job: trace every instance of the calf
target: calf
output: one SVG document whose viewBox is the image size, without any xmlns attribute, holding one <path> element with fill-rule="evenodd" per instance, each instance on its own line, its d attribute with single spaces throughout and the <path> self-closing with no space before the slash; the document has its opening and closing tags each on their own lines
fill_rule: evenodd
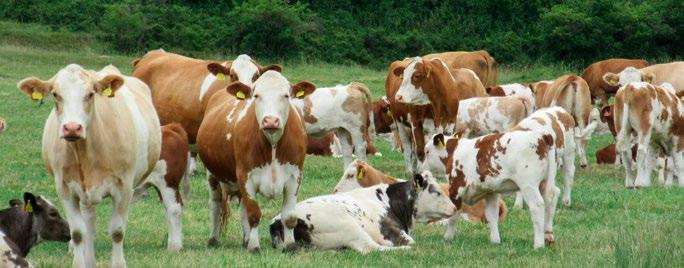
<svg viewBox="0 0 684 268">
<path fill-rule="evenodd" d="M 597 151 L 596 154 L 597 164 L 619 164 L 621 159 L 617 157 L 616 145 L 613 143 Z M 638 148 L 638 145 L 634 144 L 631 149 L 631 161 L 636 161 L 636 157 Z"/>
<path fill-rule="evenodd" d="M 528 100 L 532 104 L 533 110 L 536 110 L 536 102 L 534 93 L 530 87 L 517 83 L 512 84 L 500 85 L 499 86 L 486 88 L 487 94 L 492 97 L 515 96 L 524 98 Z"/>
<path fill-rule="evenodd" d="M 454 205 L 448 200 L 448 196 L 440 191 L 440 187 L 429 173 L 415 175 L 415 180 L 390 184 L 381 184 L 366 188 L 361 188 L 342 193 L 315 197 L 302 201 L 296 205 L 296 215 L 295 240 L 299 243 L 325 249 L 349 248 L 362 253 L 367 253 L 372 251 L 405 248 L 415 242 L 409 234 L 414 221 L 427 222 L 438 220 L 452 215 L 455 209 Z M 285 238 L 283 221 L 281 215 L 277 215 L 272 221 L 270 228 L 271 237 L 274 247 L 281 247 Z"/>
<path fill-rule="evenodd" d="M 616 95 L 615 114 L 614 121 L 617 134 L 616 141 L 616 147 L 626 171 L 625 186 L 629 188 L 649 186 L 652 167 L 647 161 L 649 154 L 653 154 L 659 151 L 672 159 L 674 175 L 678 179 L 680 187 L 684 187 L 684 161 L 682 161 L 682 153 L 684 149 L 684 107 L 673 91 L 657 86 L 643 82 L 631 82 L 620 88 Z M 637 176 L 635 181 L 631 173 L 630 151 L 632 134 L 636 134 L 638 146 L 637 155 Z"/>
<path fill-rule="evenodd" d="M 505 131 L 513 127 L 519 122 L 533 112 L 533 102 L 526 98 L 520 97 L 477 97 L 460 101 L 456 122 L 455 133 L 463 137 L 473 137 L 492 133 Z"/>
<path fill-rule="evenodd" d="M 576 125 L 575 137 L 577 154 L 579 157 L 580 167 L 584 168 L 588 164 L 586 156 L 586 151 L 590 137 L 599 122 L 594 121 L 590 121 L 591 103 L 589 88 L 586 82 L 580 77 L 573 74 L 561 76 L 557 79 L 544 90 L 541 92 L 536 90 L 537 108 L 558 106 L 564 108 L 568 113 L 572 115 Z"/>
<path fill-rule="evenodd" d="M 352 83 L 328 88 L 319 88 L 309 95 L 303 96 L 296 96 L 292 99 L 292 103 L 303 117 L 308 135 L 321 136 L 331 131 L 335 133 L 339 140 L 345 167 L 353 161 L 352 153 L 356 152 L 357 157 L 362 160 L 366 160 L 367 149 L 375 151 L 369 131 L 372 127 L 372 100 L 369 89 L 361 83 Z"/>
<path fill-rule="evenodd" d="M 256 199 L 257 192 L 271 199 L 282 193 L 284 198 L 281 212 L 286 226 L 284 233 L 284 246 L 290 250 L 294 245 L 294 229 L 297 223 L 295 212 L 296 199 L 301 180 L 307 139 L 304 121 L 291 102 L 291 98 L 303 98 L 315 90 L 315 86 L 307 81 L 293 85 L 277 71 L 267 71 L 255 81 L 253 88 L 240 82 L 233 82 L 224 89 L 213 95 L 209 103 L 206 115 L 198 132 L 198 143 L 199 155 L 208 170 L 208 179 L 210 191 L 210 208 L 212 216 L 213 230 L 208 242 L 210 246 L 217 245 L 221 229 L 226 223 L 226 219 L 229 213 L 227 203 L 233 197 L 240 199 L 240 212 L 244 234 L 242 242 L 252 253 L 260 249 L 258 227 L 262 214 Z"/>
<path fill-rule="evenodd" d="M 359 188 L 365 188 L 380 184 L 392 184 L 405 181 L 384 174 L 366 163 L 359 160 L 356 160 L 347 168 L 332 193 L 347 192 Z M 482 200 L 473 206 L 464 205 L 462 215 L 470 221 L 476 223 L 487 223 L 483 213 L 486 206 L 485 200 Z M 500 221 L 504 220 L 507 214 L 507 208 L 503 200 L 499 199 L 499 217 Z M 435 188 L 447 196 L 449 191 L 449 184 L 440 184 L 440 189 Z"/>
<path fill-rule="evenodd" d="M 14 200 L 10 202 L 10 207 L 0 211 L 0 242 L 5 242 L 5 248 L 0 244 L 0 264 L 4 261 L 15 259 L 15 264 L 21 267 L 29 264 L 21 262 L 19 258 L 25 258 L 32 248 L 42 241 L 59 241 L 66 242 L 70 240 L 69 226 L 66 221 L 61 218 L 58 211 L 50 201 L 42 196 L 36 196 L 29 192 L 25 192 L 23 198 L 23 202 Z M 8 259 L 4 259 L 8 254 L 16 256 Z M 1 267 L 7 267 L 4 265 L 0 265 Z"/>
<path fill-rule="evenodd" d="M 147 179 L 159 160 L 161 147 L 161 134 L 159 121 L 153 105 L 149 89 L 143 82 L 135 78 L 122 75 L 119 70 L 110 65 L 99 72 L 88 71 L 73 63 L 62 69 L 51 80 L 43 81 L 32 77 L 20 81 L 17 87 L 34 100 L 39 100 L 46 96 L 53 96 L 55 106 L 45 123 L 43 138 L 43 158 L 50 175 L 54 177 L 57 193 L 64 206 L 71 231 L 74 258 L 72 265 L 78 267 L 95 267 L 96 206 L 106 197 L 112 197 L 112 213 L 109 226 L 109 234 L 112 239 L 112 267 L 125 267 L 123 244 L 128 214 L 133 195 L 134 189 L 148 183 Z"/>
<path fill-rule="evenodd" d="M 608 105 L 608 101 L 609 97 L 617 92 L 618 88 L 617 86 L 610 85 L 604 82 L 602 78 L 604 74 L 611 72 L 616 73 L 620 72 L 628 67 L 641 68 L 647 67 L 649 64 L 646 60 L 613 58 L 614 59 L 608 59 L 596 62 L 588 66 L 583 72 L 581 76 L 587 83 L 589 87 L 592 100 L 592 103 L 596 102 L 603 106 Z"/>
<path fill-rule="evenodd" d="M 557 167 L 553 135 L 545 131 L 531 130 L 518 130 L 508 132 L 488 135 L 473 139 L 454 137 L 445 140 L 444 134 L 436 134 L 433 138 L 433 144 L 437 145 L 438 155 L 446 155 L 446 168 L 450 183 L 449 196 L 460 212 L 464 204 L 472 204 L 483 199 L 487 201 L 485 216 L 490 226 L 490 242 L 500 243 L 498 224 L 499 207 L 496 202 L 499 198 L 499 194 L 517 191 L 521 191 L 530 208 L 534 233 L 534 248 L 544 247 L 544 243 L 554 243 L 553 222 L 559 190 L 555 184 L 555 179 Z M 453 217 L 444 236 L 448 241 L 453 238 L 459 217 Z"/>
</svg>

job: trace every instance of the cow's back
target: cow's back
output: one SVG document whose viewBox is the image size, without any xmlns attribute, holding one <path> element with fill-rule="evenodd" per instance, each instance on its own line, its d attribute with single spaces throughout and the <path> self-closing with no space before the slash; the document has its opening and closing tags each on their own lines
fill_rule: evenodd
<svg viewBox="0 0 684 268">
<path fill-rule="evenodd" d="M 619 86 L 611 86 L 603 81 L 603 75 L 609 72 L 614 73 L 619 73 L 627 67 L 643 68 L 649 65 L 648 61 L 635 59 L 624 59 L 617 58 L 613 59 L 609 59 L 597 62 L 590 65 L 584 70 L 581 76 L 587 83 L 590 88 L 592 96 L 596 96 L 598 90 L 602 90 L 603 92 L 614 93 L 618 90 Z"/>
<path fill-rule="evenodd" d="M 448 66 L 450 70 L 461 68 L 471 69 L 481 81 L 484 87 L 492 87 L 496 85 L 497 72 L 496 71 L 496 62 L 487 51 L 482 50 L 478 51 L 474 51 L 470 52 L 466 51 L 459 51 L 429 54 L 422 57 L 426 60 L 437 58 L 441 59 Z"/>
<path fill-rule="evenodd" d="M 680 92 L 684 90 L 684 60 L 679 62 L 675 62 L 660 64 L 652 65 L 639 70 L 643 73 L 651 73 L 655 74 L 655 79 L 651 83 L 658 86 L 666 82 L 671 84 L 674 88 L 676 92 Z"/>
</svg>

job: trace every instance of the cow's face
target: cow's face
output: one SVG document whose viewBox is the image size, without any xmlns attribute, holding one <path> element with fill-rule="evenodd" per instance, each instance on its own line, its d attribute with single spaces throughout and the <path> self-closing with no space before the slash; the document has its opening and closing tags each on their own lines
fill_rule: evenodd
<svg viewBox="0 0 684 268">
<path fill-rule="evenodd" d="M 256 119 L 260 128 L 273 147 L 275 147 L 282 136 L 289 114 L 291 108 L 290 99 L 294 97 L 302 98 L 311 93 L 316 89 L 314 84 L 307 82 L 301 82 L 295 85 L 291 85 L 289 81 L 277 71 L 267 71 L 262 76 L 257 79 L 252 88 L 241 82 L 234 82 L 227 86 L 228 92 L 241 100 L 252 102 L 255 107 L 255 111 Z"/>
<path fill-rule="evenodd" d="M 24 195 L 24 200 L 23 207 L 26 212 L 32 215 L 34 220 L 33 223 L 32 230 L 38 234 L 39 240 L 57 241 L 61 241 L 65 242 L 70 240 L 70 231 L 69 226 L 65 220 L 60 215 L 58 211 L 50 201 L 42 196 L 34 196 L 31 192 L 26 192 Z"/>
<path fill-rule="evenodd" d="M 644 73 L 637 69 L 633 67 L 628 67 L 618 74 L 608 72 L 610 73 L 603 74 L 603 79 L 608 85 L 613 86 L 617 86 L 621 87 L 626 85 L 632 82 L 643 82 L 652 83 L 655 79 L 655 74 L 649 73 Z"/>
<path fill-rule="evenodd" d="M 387 133 L 391 132 L 391 125 L 393 124 L 394 120 L 389 101 L 386 96 L 383 96 L 381 100 L 376 101 L 373 105 L 373 117 L 374 121 L 375 129 L 377 133 Z"/>
<path fill-rule="evenodd" d="M 367 169 L 367 164 L 360 160 L 354 160 L 346 169 L 343 174 L 338 183 L 333 190 L 333 193 L 347 192 L 355 189 L 370 186 L 368 185 L 362 185 L 367 178 L 368 174 Z"/>
<path fill-rule="evenodd" d="M 430 103 L 428 96 L 423 89 L 423 85 L 427 79 L 429 79 L 431 71 L 431 67 L 428 62 L 417 56 L 406 68 L 402 67 L 398 67 L 393 70 L 393 74 L 401 78 L 402 81 L 398 91 L 395 96 L 396 101 L 398 102 L 416 105 L 426 105 Z"/>
<path fill-rule="evenodd" d="M 444 219 L 452 216 L 456 212 L 456 208 L 449 197 L 447 188 L 440 185 L 428 170 L 415 175 L 414 180 L 418 194 L 416 201 L 416 221 L 424 223 L 432 222 Z"/>
<path fill-rule="evenodd" d="M 229 78 L 231 82 L 236 82 L 238 81 L 252 88 L 257 79 L 264 73 L 269 70 L 281 72 L 283 68 L 279 65 L 273 64 L 262 67 L 247 55 L 243 54 L 240 55 L 227 67 L 217 63 L 210 63 L 207 67 L 210 72 L 216 76 L 225 76 Z"/>
<path fill-rule="evenodd" d="M 71 64 L 58 72 L 53 78 L 48 81 L 42 81 L 36 78 L 27 78 L 18 83 L 18 88 L 35 100 L 41 100 L 48 95 L 52 95 L 55 102 L 55 110 L 60 126 L 57 130 L 59 137 L 69 141 L 75 141 L 86 138 L 87 134 L 87 127 L 92 117 L 92 112 L 95 99 L 104 97 L 113 98 L 118 90 L 124 83 L 123 77 L 116 75 L 109 75 L 102 77 L 99 74 L 84 70 L 81 66 L 75 64 Z"/>
<path fill-rule="evenodd" d="M 425 159 L 423 163 L 423 170 L 426 170 L 438 175 L 438 176 L 446 174 L 446 160 L 448 156 L 447 142 L 444 135 L 440 133 L 432 136 L 432 142 L 426 142 L 424 151 L 425 155 Z"/>
</svg>

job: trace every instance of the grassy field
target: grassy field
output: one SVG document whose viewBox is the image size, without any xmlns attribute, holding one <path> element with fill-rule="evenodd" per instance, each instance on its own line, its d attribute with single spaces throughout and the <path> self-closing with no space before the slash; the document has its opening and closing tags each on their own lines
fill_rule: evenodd
<svg viewBox="0 0 684 268">
<path fill-rule="evenodd" d="M 201 172 L 192 178 L 192 195 L 184 210 L 184 249 L 179 253 L 166 253 L 166 226 L 162 206 L 154 196 L 141 200 L 133 205 L 129 219 L 125 243 L 126 259 L 130 267 L 281 266 L 342 266 L 349 267 L 372 266 L 429 266 L 504 267 L 513 266 L 536 267 L 604 267 L 609 266 L 632 267 L 667 267 L 684 266 L 684 189 L 675 188 L 667 189 L 659 185 L 637 191 L 624 190 L 622 168 L 592 165 L 577 171 L 572 208 L 560 207 L 555 218 L 556 245 L 542 250 L 532 250 L 532 229 L 528 212 L 513 210 L 500 226 L 502 241 L 500 245 L 489 244 L 487 226 L 462 223 L 453 243 L 442 240 L 443 226 L 418 224 L 412 233 L 417 243 L 409 250 L 361 255 L 349 250 L 327 251 L 304 249 L 294 254 L 285 254 L 271 248 L 267 222 L 279 211 L 281 200 L 260 200 L 264 216 L 260 228 L 262 252 L 254 256 L 241 247 L 241 230 L 237 205 L 230 205 L 233 212 L 219 248 L 207 248 L 206 243 L 211 228 L 205 172 Z M 54 183 L 47 173 L 41 158 L 41 139 L 43 123 L 52 107 L 51 100 L 40 107 L 14 87 L 18 81 L 28 76 L 37 76 L 46 80 L 69 63 L 78 63 L 87 68 L 99 69 L 110 62 L 130 74 L 133 56 L 102 55 L 98 45 L 91 37 L 48 31 L 44 28 L 0 22 L 0 116 L 5 117 L 9 125 L 8 131 L 0 136 L 0 203 L 4 204 L 11 199 L 20 197 L 25 190 L 40 193 L 57 202 Z M 383 95 L 385 71 L 355 66 L 332 65 L 323 63 L 284 63 L 284 73 L 292 82 L 307 78 L 320 86 L 357 81 L 366 83 L 372 90 L 375 98 Z M 299 200 L 330 192 L 342 173 L 342 159 L 307 156 Z M 562 66 L 539 66 L 508 68 L 504 66 L 500 70 L 499 83 L 523 82 L 554 78 L 564 73 L 577 70 Z M 65 243 L 45 242 L 33 249 L 27 259 L 41 267 L 67 267 L 72 262 Z M 111 243 L 106 231 L 110 212 L 110 202 L 106 201 L 98 208 L 98 228 L 96 246 L 98 266 L 109 266 Z M 388 144 L 378 141 L 383 157 L 372 157 L 369 162 L 380 170 L 395 176 L 403 175 L 402 155 L 390 150 Z M 594 162 L 594 151 L 612 142 L 612 137 L 603 135 L 592 138 L 589 151 L 590 162 Z M 512 204 L 511 197 L 506 197 L 507 204 Z M 57 40 L 53 45 L 44 39 Z"/>
</svg>

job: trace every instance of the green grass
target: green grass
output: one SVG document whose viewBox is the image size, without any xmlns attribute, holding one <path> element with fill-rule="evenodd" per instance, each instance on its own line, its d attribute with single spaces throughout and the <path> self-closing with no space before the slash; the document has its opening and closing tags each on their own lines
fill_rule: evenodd
<svg viewBox="0 0 684 268">
<path fill-rule="evenodd" d="M 555 219 L 557 244 L 550 248 L 532 251 L 532 233 L 528 211 L 511 211 L 506 221 L 500 225 L 502 244 L 494 245 L 488 242 L 488 229 L 483 225 L 462 223 L 453 242 L 445 242 L 442 237 L 445 226 L 417 225 L 412 233 L 417 243 L 409 250 L 361 255 L 349 250 L 329 251 L 305 249 L 293 254 L 284 254 L 271 248 L 267 225 L 280 208 L 281 200 L 259 200 L 264 215 L 260 228 L 262 252 L 253 256 L 240 246 L 241 229 L 236 204 L 230 205 L 233 212 L 219 248 L 207 248 L 206 243 L 211 227 L 205 174 L 201 172 L 192 178 L 192 195 L 184 210 L 184 249 L 179 253 L 166 253 L 166 225 L 162 206 L 154 196 L 139 201 L 132 206 L 125 241 L 126 259 L 130 267 L 281 266 L 343 266 L 348 267 L 371 266 L 435 266 L 498 267 L 519 266 L 606 267 L 683 266 L 684 237 L 684 190 L 677 188 L 667 189 L 659 185 L 637 191 L 623 189 L 623 168 L 591 165 L 586 169 L 577 171 L 572 208 L 560 207 Z M 130 74 L 133 57 L 96 54 L 98 45 L 87 40 L 91 37 L 65 33 L 53 46 L 37 39 L 33 42 L 17 42 L 19 36 L 51 36 L 57 34 L 36 26 L 0 23 L 14 28 L 0 31 L 0 115 L 8 120 L 9 130 L 0 136 L 0 202 L 5 203 L 27 191 L 40 193 L 57 202 L 54 183 L 47 173 L 41 158 L 41 144 L 42 126 L 52 106 L 50 100 L 40 107 L 14 87 L 18 81 L 28 76 L 37 76 L 46 80 L 69 63 L 79 63 L 87 68 L 98 69 L 110 62 Z M 285 63 L 285 74 L 291 81 L 310 80 L 321 86 L 358 81 L 367 83 L 376 98 L 383 95 L 385 70 L 373 70 L 356 65 L 345 66 L 320 63 Z M 342 173 L 342 159 L 307 157 L 299 200 L 330 192 Z M 500 83 L 550 79 L 566 72 L 577 71 L 563 66 L 500 67 Z M 68 267 L 71 262 L 66 243 L 45 242 L 33 249 L 27 259 L 42 267 Z M 111 241 L 106 233 L 111 203 L 106 201 L 98 207 L 98 228 L 96 246 L 98 266 L 105 267 L 109 264 Z M 371 157 L 371 165 L 394 176 L 403 176 L 402 155 L 390 150 L 388 144 L 378 141 L 383 157 Z M 612 136 L 599 136 L 592 140 L 589 151 L 590 160 L 594 162 L 594 151 L 612 142 Z M 511 204 L 511 197 L 506 197 L 507 204 Z"/>
</svg>

